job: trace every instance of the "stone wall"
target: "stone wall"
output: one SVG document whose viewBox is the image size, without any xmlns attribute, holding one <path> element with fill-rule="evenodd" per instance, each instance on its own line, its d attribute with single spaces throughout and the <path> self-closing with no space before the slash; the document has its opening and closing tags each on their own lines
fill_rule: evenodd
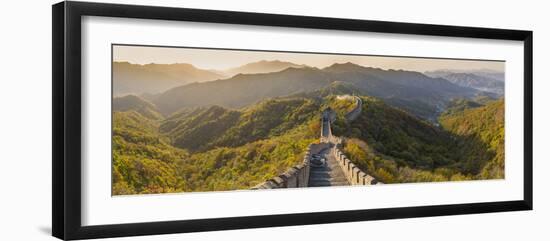
<svg viewBox="0 0 550 241">
<path fill-rule="evenodd" d="M 347 121 L 351 122 L 352 121 L 356 119 L 361 114 L 362 106 L 362 102 L 361 98 L 357 97 L 358 96 L 353 96 L 353 97 L 356 101 L 356 107 L 351 111 L 347 113 L 345 117 Z"/>
<path fill-rule="evenodd" d="M 345 174 L 349 182 L 353 185 L 371 185 L 384 184 L 379 182 L 373 177 L 365 173 L 356 166 L 352 161 L 348 159 L 345 155 L 340 149 L 342 145 L 342 138 L 330 135 L 329 137 L 326 137 L 326 141 L 334 144 L 334 146 L 331 150 L 331 153 L 335 158 Z M 347 121 L 352 121 L 356 119 L 361 114 L 362 108 L 362 101 L 360 97 L 347 95 L 339 98 L 352 98 L 356 100 L 356 105 L 354 109 L 348 113 L 347 113 L 345 117 Z"/>
<path fill-rule="evenodd" d="M 310 168 L 310 162 L 312 153 L 317 153 L 320 149 L 324 148 L 324 144 L 310 144 L 308 147 L 304 156 L 303 162 L 289 169 L 280 175 L 257 185 L 250 189 L 263 189 L 286 188 L 308 187 Z"/>
<path fill-rule="evenodd" d="M 250 189 L 263 189 L 288 188 L 307 187 L 309 183 L 310 165 L 310 161 L 312 153 L 319 153 L 322 149 L 331 148 L 331 154 L 334 155 L 345 174 L 349 182 L 353 185 L 373 185 L 382 183 L 376 181 L 373 177 L 363 172 L 350 161 L 340 150 L 342 143 L 342 138 L 332 135 L 330 123 L 336 119 L 335 112 L 327 110 L 322 113 L 320 144 L 310 144 L 306 151 L 303 162 L 291 168 L 280 175 L 255 186 Z M 345 116 L 350 121 L 356 118 L 360 115 L 362 106 L 362 101 L 359 97 L 353 96 L 344 96 L 341 98 L 352 98 L 356 99 L 356 107 Z"/>
<path fill-rule="evenodd" d="M 353 185 L 371 185 L 384 184 L 379 182 L 373 177 L 365 173 L 358 168 L 352 161 L 348 159 L 345 155 L 338 147 L 333 147 L 331 151 L 340 166 L 344 172 L 349 182 Z"/>
<path fill-rule="evenodd" d="M 353 110 L 349 112 L 345 115 L 345 119 L 350 122 L 351 121 L 355 120 L 360 115 L 362 108 L 362 102 L 361 98 L 353 95 L 340 95 L 335 97 L 340 100 L 347 99 L 351 99 L 355 100 L 356 104 L 356 105 Z"/>
</svg>

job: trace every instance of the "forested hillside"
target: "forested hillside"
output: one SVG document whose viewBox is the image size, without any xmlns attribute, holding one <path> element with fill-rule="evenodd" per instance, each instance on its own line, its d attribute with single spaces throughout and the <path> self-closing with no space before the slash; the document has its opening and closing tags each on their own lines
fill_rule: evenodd
<svg viewBox="0 0 550 241">
<path fill-rule="evenodd" d="M 238 111 L 216 106 L 205 108 L 197 108 L 193 114 L 182 115 L 182 113 L 178 113 L 171 117 L 160 126 L 161 131 L 171 137 L 175 146 L 193 151 L 201 151 L 210 149 L 214 147 L 233 147 L 242 145 L 254 141 L 282 135 L 291 130 L 305 123 L 318 116 L 319 112 L 319 104 L 312 100 L 301 98 L 284 98 L 280 99 L 270 99 Z"/>
<path fill-rule="evenodd" d="M 113 98 L 112 107 L 113 111 L 120 112 L 128 111 L 132 110 L 137 112 L 147 118 L 155 120 L 159 120 L 163 118 L 163 117 L 158 111 L 155 105 L 145 100 L 140 97 L 133 95 L 128 95 L 126 96 Z"/>
<path fill-rule="evenodd" d="M 249 74 L 237 74 L 231 78 L 201 83 L 194 83 L 173 88 L 154 97 L 153 102 L 163 114 L 168 115 L 183 108 L 205 107 L 215 105 L 227 108 L 240 108 L 254 104 L 265 99 L 286 96 L 306 95 L 313 98 L 333 94 L 352 94 L 372 96 L 382 99 L 391 105 L 405 110 L 419 117 L 430 120 L 435 123 L 440 112 L 446 105 L 449 100 L 455 98 L 472 98 L 484 92 L 475 89 L 454 84 L 442 78 L 431 78 L 419 72 L 398 70 L 386 70 L 361 66 L 351 63 L 335 64 L 322 69 L 307 67 L 296 68 L 292 67 L 276 72 Z M 311 95 L 314 93 L 321 94 L 316 96 Z"/>
<path fill-rule="evenodd" d="M 121 96 L 129 94 L 135 94 L 137 95 L 146 93 L 151 94 L 162 92 L 174 87 L 195 82 L 209 81 L 219 79 L 225 76 L 206 70 L 199 69 L 190 64 L 147 64 L 143 65 L 126 62 L 113 62 L 112 66 L 113 80 L 113 94 L 116 96 Z"/>
<path fill-rule="evenodd" d="M 409 166 L 427 169 L 432 169 L 438 166 L 447 165 L 453 163 L 448 153 L 449 143 L 450 139 L 448 135 L 434 126 L 411 115 L 401 110 L 394 108 L 375 98 L 367 97 L 363 97 L 363 110 L 360 116 L 352 124 L 338 123 L 342 125 L 335 129 L 343 136 L 347 136 L 360 139 L 365 141 L 376 150 L 382 153 L 398 158 L 400 162 Z"/>
<path fill-rule="evenodd" d="M 134 111 L 129 111 L 125 112 L 114 112 L 113 121 L 113 138 L 112 146 L 113 150 L 112 177 L 112 195 L 144 193 L 180 192 L 186 190 L 186 182 L 181 171 L 182 163 L 188 156 L 186 151 L 171 146 L 169 139 L 162 136 L 158 133 L 158 123 Z"/>
<path fill-rule="evenodd" d="M 164 114 L 170 114 L 183 108 L 206 107 L 204 106 L 218 105 L 227 108 L 242 108 L 256 103 L 264 99 L 285 96 L 308 91 L 316 90 L 322 88 L 331 82 L 329 76 L 317 69 L 309 68 L 289 68 L 283 71 L 272 73 L 250 74 L 239 74 L 229 79 L 226 79 L 201 83 L 195 83 L 174 88 L 167 91 L 155 98 L 154 102 Z"/>
<path fill-rule="evenodd" d="M 187 180 L 188 185 L 185 191 L 217 191 L 243 189 L 248 189 L 264 181 L 279 175 L 290 168 L 302 162 L 305 151 L 308 145 L 316 140 L 305 132 L 306 127 L 302 125 L 301 130 L 294 130 L 284 135 L 252 142 L 234 148 L 224 147 L 212 149 L 208 151 L 194 154 L 186 161 L 182 168 L 185 180 Z"/>
<path fill-rule="evenodd" d="M 438 77 L 443 78 L 453 83 L 461 86 L 474 88 L 480 90 L 489 92 L 494 93 L 500 96 L 504 95 L 504 73 L 496 72 L 482 72 L 476 71 L 467 73 L 461 72 L 435 71 L 430 72 L 426 72 L 425 74 L 432 77 Z"/>
<path fill-rule="evenodd" d="M 441 127 L 437 127 L 406 112 L 386 104 L 380 99 L 363 96 L 363 107 L 361 115 L 351 123 L 346 122 L 343 117 L 355 104 L 349 99 L 339 99 L 329 95 L 321 100 L 301 97 L 271 99 L 237 110 L 217 106 L 182 109 L 165 119 L 154 111 L 154 105 L 134 96 L 117 99 L 113 122 L 113 194 L 155 193 L 245 189 L 277 175 L 300 162 L 307 145 L 316 141 L 319 134 L 319 116 L 322 109 L 330 107 L 337 112 L 337 119 L 332 127 L 335 135 L 346 137 L 344 151 L 360 168 L 385 183 L 461 180 L 503 178 L 504 174 L 504 100 L 482 103 L 458 100 L 440 117 Z"/>
<path fill-rule="evenodd" d="M 483 178 L 504 178 L 504 100 L 502 99 L 497 101 L 491 102 L 482 107 L 466 109 L 462 111 L 441 116 L 440 121 L 443 127 L 458 137 L 458 151 L 463 154 L 464 170 L 468 172 L 477 173 Z"/>
<path fill-rule="evenodd" d="M 233 59 L 211 58 L 204 62 L 165 64 L 133 64 L 129 62 L 113 62 L 112 143 L 112 195 L 179 192 L 218 191 L 247 189 L 281 174 L 302 161 L 308 145 L 323 140 L 323 151 L 315 150 L 318 172 L 325 176 L 316 179 L 332 185 L 331 178 L 337 177 L 333 155 L 324 145 L 341 146 L 346 155 L 363 171 L 384 183 L 427 182 L 436 181 L 491 179 L 504 178 L 504 99 L 499 99 L 504 89 L 504 74 L 498 71 L 458 72 L 442 70 L 423 73 L 415 71 L 363 66 L 349 62 L 342 63 L 332 62 L 328 66 L 301 62 L 308 58 L 284 61 L 268 60 L 246 63 L 229 55 Z M 320 139 L 321 122 L 332 128 L 330 132 L 324 131 Z M 361 111 L 357 112 L 357 97 L 362 99 Z M 230 69 L 218 69 L 237 64 L 243 65 Z M 340 138 L 332 138 L 327 133 L 331 133 Z"/>
<path fill-rule="evenodd" d="M 404 182 L 423 182 L 434 181 L 502 178 L 504 169 L 503 162 L 503 101 L 490 103 L 485 106 L 455 110 L 441 117 L 442 130 L 407 113 L 389 106 L 374 98 L 363 98 L 363 112 L 357 120 L 350 124 L 341 121 L 336 123 L 337 127 L 333 129 L 341 135 L 350 137 L 345 146 L 345 151 L 359 166 L 385 183 Z"/>
<path fill-rule="evenodd" d="M 143 193 L 155 193 L 246 189 L 279 174 L 302 161 L 304 152 L 309 144 L 315 141 L 320 127 L 318 122 L 319 104 L 312 100 L 301 98 L 284 98 L 268 100 L 241 110 L 231 110 L 216 106 L 182 110 L 163 120 L 145 117 L 137 111 L 143 109 L 143 104 L 122 105 L 114 112 L 113 125 L 113 187 L 112 191 L 114 195 Z M 123 100 L 136 100 L 133 96 Z"/>
</svg>

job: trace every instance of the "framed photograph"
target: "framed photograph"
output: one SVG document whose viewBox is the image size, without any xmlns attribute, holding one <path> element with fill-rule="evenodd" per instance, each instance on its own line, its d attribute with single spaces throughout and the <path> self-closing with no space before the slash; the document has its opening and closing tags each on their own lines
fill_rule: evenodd
<svg viewBox="0 0 550 241">
<path fill-rule="evenodd" d="M 53 235 L 61 239 L 79 239 L 328 223 L 524 210 L 532 210 L 532 32 L 528 31 L 284 15 L 66 1 L 53 5 Z"/>
</svg>

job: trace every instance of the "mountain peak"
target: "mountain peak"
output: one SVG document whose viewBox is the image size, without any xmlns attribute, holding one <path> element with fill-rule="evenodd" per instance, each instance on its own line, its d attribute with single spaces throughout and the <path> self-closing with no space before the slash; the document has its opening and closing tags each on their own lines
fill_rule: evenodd
<svg viewBox="0 0 550 241">
<path fill-rule="evenodd" d="M 262 61 L 253 62 L 234 68 L 226 70 L 225 72 L 231 75 L 244 74 L 266 73 L 277 72 L 284 70 L 290 67 L 297 68 L 301 68 L 308 67 L 305 65 L 295 64 L 295 63 L 277 60 L 260 60 Z"/>
<path fill-rule="evenodd" d="M 347 63 L 335 63 L 327 67 L 323 68 L 323 70 L 328 71 L 335 72 L 350 71 L 367 69 L 369 68 L 350 62 L 345 62 Z"/>
<path fill-rule="evenodd" d="M 261 63 L 264 64 L 284 64 L 282 63 L 286 64 L 290 64 L 295 65 L 294 63 L 284 61 L 276 60 L 261 60 L 261 61 L 250 63 L 249 64 Z"/>
<path fill-rule="evenodd" d="M 155 105 L 140 97 L 135 95 L 125 95 L 127 96 L 117 97 L 113 98 L 113 110 L 122 112 L 127 111 L 135 111 L 144 116 L 151 119 L 159 119 L 163 117 L 158 111 Z"/>
<path fill-rule="evenodd" d="M 335 63 L 330 66 L 331 67 L 363 67 L 363 66 L 347 61 L 349 62 L 341 63 Z"/>
<path fill-rule="evenodd" d="M 280 71 L 283 72 L 309 72 L 319 70 L 318 68 L 306 66 L 307 67 L 296 67 L 292 66 Z"/>
<path fill-rule="evenodd" d="M 183 63 L 165 64 L 151 63 L 143 65 L 141 64 L 135 64 L 128 62 L 113 62 L 113 93 L 117 96 L 129 94 L 136 94 L 149 93 L 153 94 L 162 92 L 174 87 L 194 82 L 199 82 L 210 81 L 222 78 L 223 76 L 219 74 L 197 68 L 191 64 Z"/>
<path fill-rule="evenodd" d="M 145 67 L 160 68 L 166 69 L 165 68 L 179 69 L 194 70 L 200 70 L 192 64 L 186 63 L 178 63 L 164 64 L 152 63 L 148 63 L 150 64 L 146 64 L 142 65 Z"/>
</svg>

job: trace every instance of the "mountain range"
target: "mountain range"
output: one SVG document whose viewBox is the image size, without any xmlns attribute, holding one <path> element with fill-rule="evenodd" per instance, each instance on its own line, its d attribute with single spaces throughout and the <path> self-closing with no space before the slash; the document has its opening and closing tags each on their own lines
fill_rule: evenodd
<svg viewBox="0 0 550 241">
<path fill-rule="evenodd" d="M 257 62 L 249 63 L 238 67 L 225 70 L 222 72 L 229 76 L 233 76 L 237 74 L 250 74 L 263 73 L 278 72 L 288 68 L 299 68 L 308 67 L 305 65 L 301 65 L 289 62 L 276 60 L 270 61 L 263 60 Z"/>
<path fill-rule="evenodd" d="M 160 114 L 155 105 L 137 96 L 114 97 L 113 130 L 113 194 L 155 193 L 246 189 L 275 176 L 302 161 L 305 148 L 318 138 L 320 126 L 319 115 L 334 98 L 306 97 L 307 93 L 287 97 L 270 98 L 237 110 L 214 105 L 206 107 L 184 108 L 166 117 Z M 474 104 L 469 101 L 452 101 L 458 107 L 439 116 L 440 127 L 431 124 L 385 102 L 377 97 L 361 96 L 363 104 L 362 111 L 358 118 L 351 123 L 337 120 L 332 128 L 336 135 L 347 137 L 343 147 L 347 155 L 363 170 L 385 183 L 418 182 L 503 178 L 504 102 L 500 100 L 484 102 L 480 100 Z M 350 91 L 348 84 L 334 82 L 317 92 L 334 91 Z"/>
<path fill-rule="evenodd" d="M 115 195 L 145 193 L 155 193 L 246 189 L 266 180 L 274 177 L 302 161 L 305 149 L 318 135 L 318 124 L 312 128 L 307 128 L 313 119 L 318 121 L 319 103 L 313 100 L 302 98 L 290 98 L 265 101 L 241 110 L 232 110 L 217 106 L 184 109 L 165 118 L 159 119 L 148 117 L 143 114 L 144 106 L 155 112 L 154 105 L 139 97 L 124 98 L 115 97 L 115 101 L 119 104 L 113 114 L 113 183 L 112 190 Z"/>
<path fill-rule="evenodd" d="M 279 60 L 269 61 L 264 60 L 225 70 L 204 70 L 189 64 L 150 64 L 142 65 L 125 62 L 113 62 L 113 96 L 121 96 L 129 94 L 139 95 L 155 104 L 163 115 L 167 115 L 184 108 L 217 105 L 227 108 L 241 108 L 267 98 L 293 95 L 322 90 L 329 91 L 331 84 L 338 83 L 345 85 L 348 92 L 378 97 L 392 105 L 406 110 L 418 116 L 435 122 L 438 115 L 452 99 L 463 98 L 473 98 L 477 96 L 489 96 L 493 99 L 503 95 L 504 91 L 503 73 L 489 70 L 474 70 L 467 72 L 452 70 L 439 70 L 424 73 L 400 70 L 385 70 L 377 68 L 366 67 L 351 63 L 338 63 L 321 69 Z"/>
<path fill-rule="evenodd" d="M 504 95 L 504 73 L 500 72 L 493 71 L 487 70 L 474 70 L 466 72 L 447 70 L 440 70 L 436 71 L 431 71 L 423 73 L 428 76 L 436 78 L 443 78 L 453 83 L 461 86 L 468 87 L 487 92 L 490 92 L 500 96 Z"/>
<path fill-rule="evenodd" d="M 387 100 L 388 103 L 407 110 L 423 118 L 435 120 L 437 114 L 444 109 L 448 101 L 454 98 L 472 98 L 479 95 L 490 95 L 491 93 L 469 87 L 457 85 L 443 78 L 433 78 L 418 72 L 398 70 L 386 70 L 361 66 L 351 63 L 335 64 L 322 69 L 309 67 L 290 67 L 278 72 L 251 74 L 238 74 L 230 78 L 212 81 L 188 84 L 170 89 L 151 98 L 151 100 L 163 114 L 169 114 L 184 108 L 217 105 L 228 108 L 241 108 L 258 102 L 267 98 L 293 95 L 326 89 L 335 83 L 343 84 L 352 93 L 372 96 Z"/>
<path fill-rule="evenodd" d="M 425 74 L 432 77 L 442 77 L 446 75 L 457 73 L 468 73 L 480 76 L 494 79 L 503 82 L 505 81 L 505 73 L 501 71 L 494 70 L 488 69 L 467 69 L 463 70 L 455 69 L 437 69 L 439 70 L 427 71 L 423 73 Z"/>
<path fill-rule="evenodd" d="M 173 88 L 165 92 L 158 95 L 153 101 L 162 113 L 171 113 L 182 108 L 218 105 L 229 108 L 241 108 L 267 98 L 282 96 L 319 89 L 329 84 L 331 81 L 328 75 L 321 71 L 310 68 L 289 68 L 279 72 L 255 74 L 238 74 L 231 78 L 201 83 L 195 83 Z"/>
<path fill-rule="evenodd" d="M 212 70 L 201 69 L 189 64 L 184 63 L 168 64 L 147 64 L 143 65 L 126 62 L 113 62 L 112 70 L 113 78 L 113 92 L 114 96 L 120 96 L 128 94 L 147 95 L 154 95 L 165 91 L 171 88 L 197 82 L 202 82 L 222 79 L 234 76 L 238 74 L 267 73 L 281 71 L 288 68 L 301 68 L 306 66 L 277 60 L 271 61 L 262 60 L 257 62 L 250 63 L 237 67 L 225 70 Z"/>
<path fill-rule="evenodd" d="M 318 141 L 321 124 L 320 114 L 330 107 L 337 116 L 331 126 L 334 134 L 344 138 L 342 149 L 360 169 L 384 183 L 423 182 L 504 178 L 504 122 L 503 75 L 485 70 L 462 72 L 447 70 L 423 73 L 412 71 L 372 68 L 350 63 L 337 63 L 324 68 L 317 68 L 280 61 L 259 61 L 228 70 L 204 70 L 189 64 L 154 64 L 140 65 L 123 62 L 113 62 L 113 134 L 112 195 L 147 193 L 156 193 L 247 189 L 276 176 L 302 162 L 307 146 Z M 354 95 L 362 99 L 362 110 L 354 121 L 346 121 L 345 114 L 355 107 L 355 102 L 338 102 L 335 95 Z"/>
<path fill-rule="evenodd" d="M 233 147 L 243 145 L 247 143 L 276 136 L 280 136 L 293 129 L 305 123 L 319 114 L 320 104 L 312 100 L 303 98 L 279 98 L 277 99 L 270 99 L 241 110 L 234 110 L 228 109 L 218 106 L 213 106 L 193 109 L 180 112 L 167 118 L 160 127 L 160 131 L 168 136 L 172 139 L 175 146 L 187 149 L 194 152 L 207 150 L 216 147 Z"/>
<path fill-rule="evenodd" d="M 120 96 L 128 94 L 154 94 L 165 91 L 171 88 L 194 82 L 200 82 L 213 80 L 225 77 L 224 76 L 214 72 L 197 68 L 190 64 L 147 64 L 143 65 L 126 62 L 113 62 L 112 68 L 113 82 L 113 92 L 114 96 Z"/>
</svg>

